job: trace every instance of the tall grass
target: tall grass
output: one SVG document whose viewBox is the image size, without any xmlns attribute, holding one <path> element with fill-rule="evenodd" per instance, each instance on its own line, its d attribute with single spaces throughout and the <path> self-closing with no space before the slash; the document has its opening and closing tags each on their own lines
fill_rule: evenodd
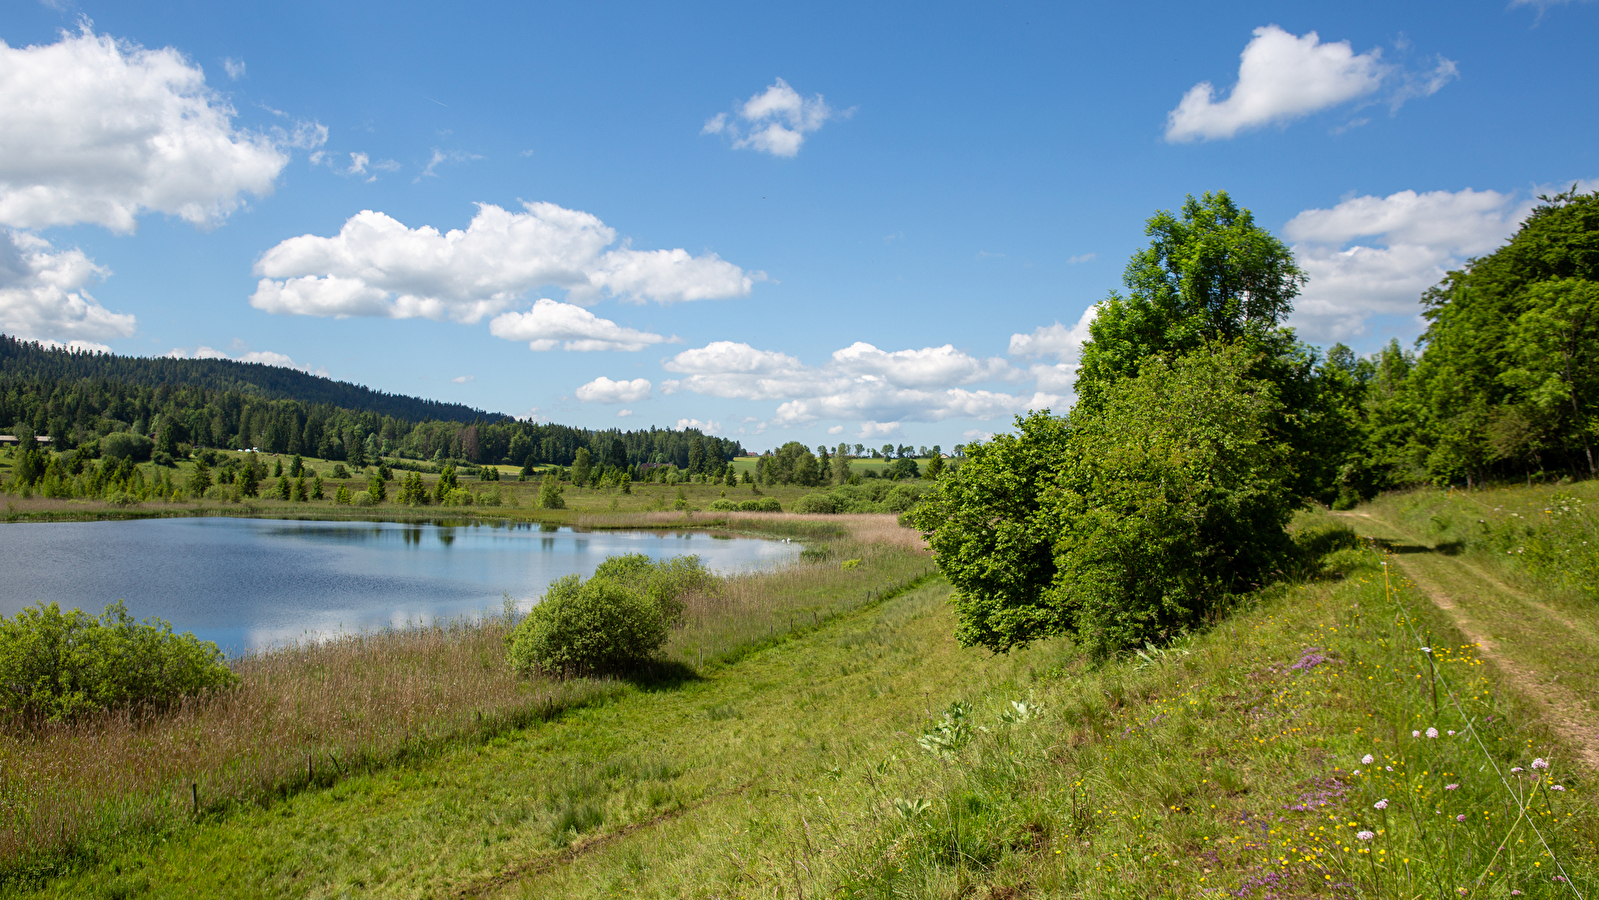
<svg viewBox="0 0 1599 900">
<path fill-rule="evenodd" d="M 504 642 L 513 620 L 495 615 L 478 621 L 367 633 L 255 654 L 232 662 L 241 680 L 236 689 L 188 699 L 159 715 L 109 712 L 70 724 L 28 729 L 17 723 L 0 729 L 0 881 L 36 881 L 85 864 L 126 836 L 160 830 L 197 817 L 221 815 L 239 804 L 264 804 L 297 791 L 472 743 L 620 694 L 628 686 L 612 679 L 526 679 L 511 672 Z M 688 597 L 684 618 L 669 640 L 666 657 L 689 667 L 729 660 L 755 647 L 816 625 L 932 571 L 930 559 L 888 545 L 845 542 L 807 552 L 807 557 L 773 571 L 741 573 L 722 579 L 714 589 Z M 844 569 L 843 558 L 862 560 Z"/>
<path fill-rule="evenodd" d="M 1590 481 L 1573 485 L 1549 485 L 1533 487 L 1494 487 L 1469 491 L 1425 489 L 1383 497 L 1368 507 L 1370 511 L 1453 549 L 1482 555 L 1534 587 L 1552 588 L 1590 601 L 1599 599 L 1599 482 Z"/>
</svg>

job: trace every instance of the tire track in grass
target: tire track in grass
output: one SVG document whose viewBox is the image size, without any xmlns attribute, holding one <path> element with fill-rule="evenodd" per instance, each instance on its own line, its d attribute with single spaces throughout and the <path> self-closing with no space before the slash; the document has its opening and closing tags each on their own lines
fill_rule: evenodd
<svg viewBox="0 0 1599 900">
<path fill-rule="evenodd" d="M 1599 773 L 1599 726 L 1589 701 L 1545 673 L 1521 663 L 1514 652 L 1502 647 L 1508 642 L 1492 638 L 1471 611 L 1486 597 L 1496 599 L 1503 605 L 1530 607 L 1554 624 L 1593 643 L 1591 626 L 1571 619 L 1533 597 L 1512 588 L 1466 561 L 1450 558 L 1432 544 L 1430 553 L 1387 553 L 1388 562 L 1401 572 L 1479 648 L 1480 656 L 1498 669 L 1509 684 L 1561 733 L 1567 736 L 1570 748 L 1589 769 Z M 1430 546 L 1408 529 L 1366 513 L 1333 513 L 1354 521 L 1358 533 L 1382 543 L 1394 544 L 1395 538 L 1421 546 Z M 1521 627 L 1523 640 L 1536 640 L 1535 628 Z"/>
</svg>

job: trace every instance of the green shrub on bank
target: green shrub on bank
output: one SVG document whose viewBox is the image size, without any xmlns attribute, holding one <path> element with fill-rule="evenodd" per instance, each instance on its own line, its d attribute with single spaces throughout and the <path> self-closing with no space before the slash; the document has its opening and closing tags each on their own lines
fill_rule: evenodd
<svg viewBox="0 0 1599 900">
<path fill-rule="evenodd" d="M 192 634 L 173 635 L 170 624 L 158 619 L 134 620 L 119 600 L 97 618 L 76 609 L 63 612 L 56 603 L 24 609 L 9 619 L 0 616 L 0 704 L 6 712 L 33 720 L 61 721 L 104 709 L 165 704 L 187 694 L 234 685 L 238 678 L 225 664 L 215 643 L 198 641 Z"/>
<path fill-rule="evenodd" d="M 738 504 L 738 510 L 744 512 L 782 512 L 781 506 L 775 498 L 769 497 L 743 501 Z"/>
<path fill-rule="evenodd" d="M 649 660 L 666 643 L 667 623 L 660 606 L 633 589 L 606 578 L 593 578 L 585 582 L 575 573 L 552 583 L 545 596 L 510 636 L 509 661 L 516 672 L 566 675 L 627 671 Z"/>
<path fill-rule="evenodd" d="M 659 607 L 667 624 L 675 623 L 682 615 L 684 608 L 683 596 L 691 591 L 705 589 L 713 583 L 714 577 L 697 555 L 686 555 L 656 562 L 642 552 L 610 557 L 597 568 L 593 578 L 609 579 L 640 593 Z"/>
<path fill-rule="evenodd" d="M 714 578 L 695 555 L 655 562 L 642 553 L 608 558 L 587 582 L 574 574 L 553 582 L 543 599 L 509 637 L 509 658 L 513 669 L 521 673 L 576 674 L 595 672 L 626 672 L 650 661 L 666 642 L 668 627 L 683 615 L 685 593 L 707 587 Z"/>
</svg>

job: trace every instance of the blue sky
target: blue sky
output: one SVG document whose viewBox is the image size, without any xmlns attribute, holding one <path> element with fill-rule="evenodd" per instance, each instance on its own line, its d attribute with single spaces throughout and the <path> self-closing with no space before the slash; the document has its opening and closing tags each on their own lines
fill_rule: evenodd
<svg viewBox="0 0 1599 900">
<path fill-rule="evenodd" d="M 758 450 L 786 442 L 951 445 L 1003 429 L 1026 408 L 1066 409 L 1085 316 L 1114 287 L 1149 215 L 1207 190 L 1225 190 L 1295 248 L 1312 279 L 1293 320 L 1306 340 L 1372 349 L 1392 336 L 1415 338 L 1419 291 L 1508 236 L 1537 193 L 1599 178 L 1597 2 L 941 5 L 386 4 L 12 3 L 0 23 L 0 332 L 139 355 L 214 354 L 288 364 L 381 389 L 589 427 L 700 424 Z"/>
</svg>

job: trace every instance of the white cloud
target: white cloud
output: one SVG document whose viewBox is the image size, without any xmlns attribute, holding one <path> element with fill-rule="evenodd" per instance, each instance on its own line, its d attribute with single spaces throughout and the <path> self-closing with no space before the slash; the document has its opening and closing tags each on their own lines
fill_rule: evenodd
<svg viewBox="0 0 1599 900">
<path fill-rule="evenodd" d="M 614 381 L 606 377 L 602 376 L 576 389 L 575 396 L 582 401 L 608 404 L 613 403 L 633 403 L 651 398 L 652 393 L 652 384 L 649 380 L 642 378 L 630 380 Z"/>
<path fill-rule="evenodd" d="M 457 384 L 466 384 L 475 381 L 475 376 L 467 375 L 462 375 L 451 379 L 451 382 Z"/>
<path fill-rule="evenodd" d="M 1097 258 L 1097 253 L 1089 252 L 1089 253 L 1071 256 L 1067 260 L 1067 265 L 1074 265 L 1092 261 Z"/>
<path fill-rule="evenodd" d="M 93 262 L 79 249 L 57 251 L 46 241 L 29 233 L 0 231 L 0 330 L 23 339 L 60 341 L 69 345 L 77 341 L 90 341 L 97 350 L 106 346 L 97 342 L 114 337 L 130 337 L 134 332 L 136 323 L 134 315 L 111 313 L 89 294 L 85 286 L 111 273 Z"/>
<path fill-rule="evenodd" d="M 350 218 L 335 237 L 304 235 L 286 240 L 265 252 L 254 267 L 261 279 L 251 304 L 272 313 L 338 316 L 421 317 L 471 322 L 513 306 L 526 291 L 546 285 L 567 288 L 569 301 L 597 302 L 606 292 L 632 302 L 672 302 L 747 296 L 766 273 L 746 271 L 711 254 L 695 257 L 682 250 L 639 251 L 626 247 L 607 251 L 617 233 L 592 214 L 545 203 L 524 203 L 524 212 L 513 212 L 483 202 L 466 229 L 441 233 L 428 225 L 413 229 L 382 213 L 366 210 Z"/>
<path fill-rule="evenodd" d="M 170 358 L 187 359 L 220 359 L 292 369 L 323 377 L 328 377 L 328 371 L 324 368 L 313 368 L 308 365 L 297 364 L 287 355 L 271 351 L 252 351 L 234 355 L 203 345 L 194 349 L 176 348 L 163 355 Z"/>
<path fill-rule="evenodd" d="M 1081 347 L 1090 337 L 1089 327 L 1098 311 L 1098 305 L 1087 308 L 1072 327 L 1067 328 L 1058 321 L 1048 326 L 1042 326 L 1027 334 L 1018 333 L 1011 336 L 1009 344 L 1009 354 L 1025 359 L 1054 358 L 1056 363 L 1034 363 L 1027 369 L 1038 391 L 1047 394 L 1057 394 L 1072 398 L 1081 356 Z"/>
<path fill-rule="evenodd" d="M 816 131 L 829 119 L 849 116 L 853 109 L 841 113 L 830 108 L 820 94 L 806 100 L 783 79 L 778 77 L 765 91 L 736 106 L 734 113 L 743 123 L 736 122 L 726 113 L 720 113 L 705 122 L 701 134 L 724 134 L 731 137 L 735 149 L 751 149 L 783 157 L 795 157 L 807 135 Z"/>
<path fill-rule="evenodd" d="M 899 433 L 901 429 L 900 422 L 881 423 L 874 421 L 861 422 L 861 429 L 857 436 L 863 438 L 883 437 Z"/>
<path fill-rule="evenodd" d="M 949 346 L 888 352 L 860 341 L 836 352 L 823 366 L 807 366 L 794 357 L 779 352 L 758 350 L 747 344 L 723 341 L 683 352 L 663 362 L 663 368 L 686 377 L 662 383 L 663 394 L 681 390 L 730 399 L 783 401 L 776 410 L 775 424 L 804 424 L 821 418 L 879 422 L 884 427 L 900 420 L 935 421 L 953 417 L 992 418 L 1059 403 L 1060 397 L 1038 392 L 1030 396 L 956 387 L 976 382 L 1024 377 L 1002 359 L 979 359 Z"/>
<path fill-rule="evenodd" d="M 634 411 L 630 409 L 622 409 L 617 411 L 617 417 L 628 417 L 634 415 Z"/>
<path fill-rule="evenodd" d="M 427 177 L 438 177 L 437 168 L 441 163 L 460 163 L 481 160 L 484 156 L 457 151 L 442 151 L 436 148 L 432 152 L 431 158 L 421 173 L 412 182 L 416 183 Z"/>
<path fill-rule="evenodd" d="M 272 135 L 234 129 L 235 109 L 206 85 L 203 72 L 172 48 L 153 50 L 92 33 L 86 24 L 77 34 L 63 33 L 58 43 L 13 48 L 0 41 L 0 224 L 31 229 L 91 222 L 123 234 L 135 230 L 137 216 L 147 211 L 166 213 L 200 226 L 215 226 L 243 204 L 243 195 L 266 196 L 288 160 L 285 148 L 314 142 L 326 129 L 306 122 L 293 133 L 278 130 Z"/>
<path fill-rule="evenodd" d="M 505 340 L 527 340 L 533 351 L 550 351 L 559 344 L 567 351 L 637 351 L 654 344 L 675 341 L 659 335 L 621 326 L 612 320 L 601 318 L 581 307 L 540 298 L 529 312 L 504 312 L 490 322 L 490 333 Z"/>
<path fill-rule="evenodd" d="M 1312 341 L 1348 340 L 1364 333 L 1367 319 L 1375 315 L 1418 315 L 1421 294 L 1470 257 L 1489 252 L 1509 237 L 1533 206 L 1533 200 L 1518 201 L 1515 194 L 1467 189 L 1456 192 L 1440 191 L 1421 193 L 1405 190 L 1385 197 L 1363 196 L 1348 199 L 1329 209 L 1310 209 L 1297 214 L 1282 228 L 1310 281 L 1297 301 L 1290 322 Z"/>
<path fill-rule="evenodd" d="M 986 441 L 990 440 L 994 437 L 994 433 L 980 430 L 968 430 L 963 433 L 963 437 L 968 441 Z"/>
<path fill-rule="evenodd" d="M 246 76 L 246 65 L 244 61 L 231 57 L 223 60 L 223 66 L 226 73 L 230 79 L 236 81 Z"/>
<path fill-rule="evenodd" d="M 1356 55 L 1348 42 L 1322 43 L 1315 31 L 1298 38 L 1273 24 L 1253 30 L 1254 37 L 1242 52 L 1238 80 L 1225 100 L 1217 100 L 1215 86 L 1203 81 L 1189 90 L 1168 117 L 1165 139 L 1172 142 L 1231 138 L 1241 131 L 1274 123 L 1282 123 L 1376 93 L 1388 79 L 1398 83 L 1388 102 L 1395 109 L 1409 98 L 1431 95 L 1458 75 L 1454 62 L 1439 57 L 1431 71 L 1419 74 L 1406 73 L 1383 61 L 1380 48 Z"/>
<path fill-rule="evenodd" d="M 844 430 L 844 426 L 840 425 L 836 425 L 828 428 L 827 433 L 831 435 L 836 434 L 841 434 Z"/>
<path fill-rule="evenodd" d="M 720 432 L 722 426 L 713 420 L 702 422 L 696 418 L 681 418 L 676 422 L 675 430 L 682 431 L 689 429 L 697 429 L 707 434 L 716 434 Z"/>
<path fill-rule="evenodd" d="M 1081 345 L 1090 338 L 1089 327 L 1098 311 L 1098 305 L 1093 305 L 1083 312 L 1076 323 L 1070 328 L 1063 326 L 1058 320 L 1050 326 L 1039 327 L 1029 334 L 1012 334 L 1009 343 L 1009 355 L 1025 358 L 1052 356 L 1061 361 L 1075 363 L 1080 359 Z"/>
</svg>

